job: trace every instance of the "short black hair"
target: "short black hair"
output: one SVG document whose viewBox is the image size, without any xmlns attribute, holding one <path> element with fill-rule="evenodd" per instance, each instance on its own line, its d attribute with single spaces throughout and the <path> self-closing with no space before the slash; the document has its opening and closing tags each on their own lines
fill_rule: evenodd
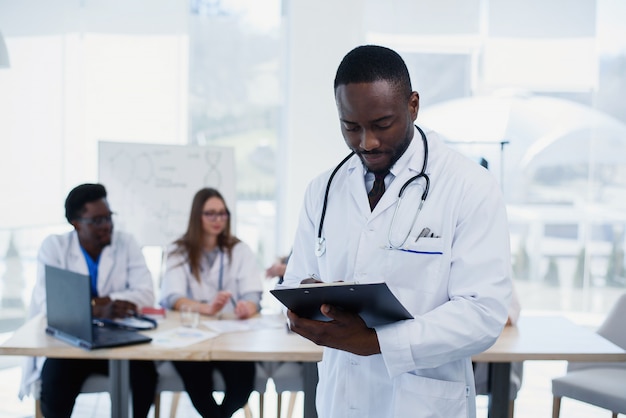
<svg viewBox="0 0 626 418">
<path fill-rule="evenodd" d="M 107 197 L 107 193 L 105 187 L 101 184 L 94 184 L 88 183 L 86 184 L 81 184 L 70 191 L 65 201 L 65 217 L 70 223 L 74 220 L 79 219 L 84 211 L 85 204 L 91 202 L 99 200 Z"/>
<path fill-rule="evenodd" d="M 334 86 L 335 92 L 339 85 L 346 85 L 350 83 L 370 83 L 383 80 L 392 83 L 399 93 L 410 96 L 412 89 L 409 73 L 406 64 L 400 55 L 396 52 L 386 47 L 374 45 L 364 45 L 355 48 L 345 55 L 338 68 L 334 82 Z"/>
</svg>

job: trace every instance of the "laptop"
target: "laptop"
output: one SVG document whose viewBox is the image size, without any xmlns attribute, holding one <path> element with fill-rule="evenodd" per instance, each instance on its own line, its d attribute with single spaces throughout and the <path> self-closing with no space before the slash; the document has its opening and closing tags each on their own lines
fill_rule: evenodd
<svg viewBox="0 0 626 418">
<path fill-rule="evenodd" d="M 45 270 L 45 280 L 47 304 L 47 324 L 46 332 L 52 336 L 75 346 L 88 350 L 137 344 L 151 342 L 151 338 L 137 332 L 123 329 L 97 325 L 100 321 L 94 322 L 92 315 L 90 276 L 46 265 Z"/>
</svg>

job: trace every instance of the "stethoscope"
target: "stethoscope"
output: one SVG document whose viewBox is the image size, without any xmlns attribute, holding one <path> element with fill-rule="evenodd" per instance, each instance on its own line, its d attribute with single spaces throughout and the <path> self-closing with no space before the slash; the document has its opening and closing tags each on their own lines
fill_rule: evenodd
<svg viewBox="0 0 626 418">
<path fill-rule="evenodd" d="M 224 253 L 220 248 L 219 253 L 219 265 L 218 286 L 218 291 L 222 291 L 223 289 L 223 278 L 224 258 Z M 189 272 L 191 273 L 191 265 L 189 268 Z M 208 261 L 208 255 L 207 257 L 207 263 Z"/>
<path fill-rule="evenodd" d="M 424 152 L 423 163 L 421 171 L 416 175 L 407 180 L 400 189 L 391 222 L 388 235 L 388 249 L 400 249 L 406 242 L 411 232 L 413 226 L 418 216 L 421 211 L 428 194 L 430 183 L 429 177 L 426 173 L 428 158 L 428 145 L 426 136 L 422 129 L 415 125 L 421 136 L 423 144 Z M 405 189 L 413 182 L 420 178 L 424 178 L 425 185 L 418 208 L 414 215 L 413 220 L 409 229 L 401 243 L 397 244 L 393 243 L 391 237 L 395 224 L 396 216 L 400 207 Z M 340 168 L 354 155 L 354 150 L 340 162 L 335 168 L 331 174 L 327 183 L 320 220 L 315 251 L 317 257 L 321 257 L 325 252 L 326 248 L 325 237 L 322 236 L 322 232 L 326 213 L 327 206 L 330 187 L 334 177 Z"/>
<path fill-rule="evenodd" d="M 220 263 L 219 267 L 218 286 L 218 291 L 222 291 L 224 287 L 223 278 L 224 274 L 224 253 L 220 248 Z M 233 296 L 232 297 L 231 295 L 230 300 L 234 307 L 236 307 L 237 303 Z M 206 303 L 208 301 L 203 300 L 202 303 Z"/>
</svg>

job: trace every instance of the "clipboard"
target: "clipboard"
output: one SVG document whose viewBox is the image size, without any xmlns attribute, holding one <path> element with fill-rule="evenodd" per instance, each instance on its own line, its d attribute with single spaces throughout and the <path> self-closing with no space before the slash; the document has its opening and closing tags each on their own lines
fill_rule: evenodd
<svg viewBox="0 0 626 418">
<path fill-rule="evenodd" d="M 364 320 L 368 327 L 373 327 L 413 318 L 412 316 L 390 290 L 386 283 L 379 283 L 363 284 L 344 282 L 335 282 L 333 283 L 319 283 L 302 285 L 296 288 L 285 288 L 270 290 L 271 294 L 275 296 L 280 302 L 299 316 L 315 320 L 326 321 L 330 320 L 319 311 L 322 304 L 329 304 L 351 312 L 357 313 Z"/>
</svg>

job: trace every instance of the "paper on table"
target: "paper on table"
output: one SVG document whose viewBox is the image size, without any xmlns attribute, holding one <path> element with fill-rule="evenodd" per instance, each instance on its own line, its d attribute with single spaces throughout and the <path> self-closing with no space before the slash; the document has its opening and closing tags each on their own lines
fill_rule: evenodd
<svg viewBox="0 0 626 418">
<path fill-rule="evenodd" d="M 214 337 L 218 335 L 218 333 L 211 331 L 206 331 L 195 328 L 180 327 L 173 329 L 156 333 L 157 334 L 152 335 L 152 344 L 172 348 L 188 346 Z"/>
<path fill-rule="evenodd" d="M 284 327 L 285 322 L 275 317 L 267 318 L 269 317 L 257 317 L 243 320 L 233 319 L 208 320 L 202 322 L 203 325 L 210 329 L 219 333 L 239 332 L 268 328 L 277 328 Z"/>
</svg>

